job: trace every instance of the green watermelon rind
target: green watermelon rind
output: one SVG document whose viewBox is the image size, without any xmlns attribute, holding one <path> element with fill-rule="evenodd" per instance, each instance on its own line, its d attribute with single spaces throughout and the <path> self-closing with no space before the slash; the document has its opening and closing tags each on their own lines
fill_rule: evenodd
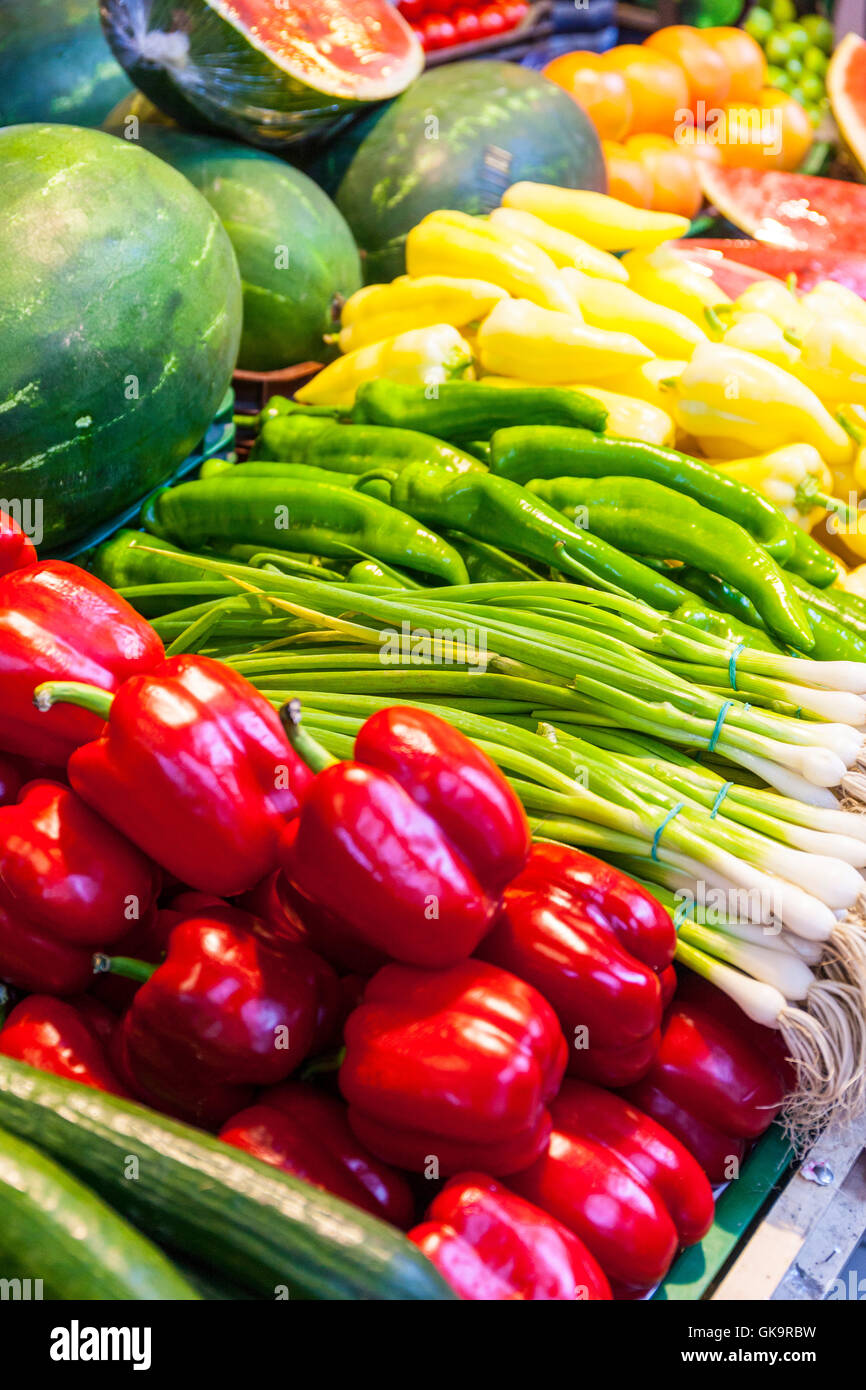
<svg viewBox="0 0 866 1390">
<path fill-rule="evenodd" d="M 242 30 L 219 14 L 220 0 L 101 0 L 102 21 L 111 48 L 138 88 L 162 111 L 185 125 L 203 127 L 243 138 L 263 148 L 280 148 L 299 140 L 307 140 L 332 126 L 340 114 L 361 104 L 356 97 L 323 93 L 279 66 Z M 408 54 L 393 82 L 382 87 L 366 101 L 389 99 L 415 79 L 423 68 L 424 51 L 405 25 Z M 142 16 L 146 16 L 147 36 L 169 35 L 187 49 L 181 62 L 142 57 Z"/>
<path fill-rule="evenodd" d="M 0 219 L 0 259 L 5 279 L 0 304 L 0 497 L 42 503 L 44 545 L 48 548 L 72 541 L 169 476 L 203 436 L 229 385 L 237 354 L 241 316 L 240 278 L 230 241 L 211 207 L 179 173 L 144 151 L 100 132 L 65 126 L 31 124 L 0 130 L 0 182 L 4 189 L 4 218 Z"/>
<path fill-rule="evenodd" d="M 598 136 L 585 114 L 562 89 L 532 70 L 501 61 L 477 60 L 432 69 L 384 110 L 360 144 L 336 191 L 335 202 L 346 218 L 360 249 L 366 282 L 389 280 L 405 271 L 404 245 L 407 232 L 431 211 L 450 207 L 477 215 L 491 212 L 510 183 L 525 180 L 606 191 L 605 165 Z"/>
<path fill-rule="evenodd" d="M 310 360 L 323 360 L 335 354 L 324 342 L 324 334 L 333 332 L 341 303 L 361 286 L 359 255 L 347 223 L 332 202 L 308 176 L 274 156 L 241 144 L 140 123 L 137 136 L 144 147 L 182 173 L 211 204 L 229 235 L 238 261 L 244 298 L 244 318 L 238 366 L 250 371 L 268 371 Z"/>
<path fill-rule="evenodd" d="M 0 126 L 44 120 L 61 121 L 72 124 L 97 126 L 109 110 L 132 88 L 128 77 L 113 56 L 101 28 L 96 0 L 29 0 L 28 4 L 1 6 L 0 29 Z"/>
</svg>

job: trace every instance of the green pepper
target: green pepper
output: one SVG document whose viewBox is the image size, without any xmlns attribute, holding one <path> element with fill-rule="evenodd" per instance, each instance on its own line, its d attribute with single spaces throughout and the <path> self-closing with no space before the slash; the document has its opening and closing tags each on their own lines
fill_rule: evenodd
<svg viewBox="0 0 866 1390">
<path fill-rule="evenodd" d="M 703 507 L 693 499 L 651 481 L 627 477 L 587 479 L 568 476 L 531 482 L 527 489 L 573 520 L 577 512 L 585 512 L 587 528 L 595 535 L 627 551 L 682 562 L 718 576 L 740 589 L 753 603 L 769 630 L 783 641 L 801 651 L 811 651 L 815 641 L 799 598 L 774 560 L 740 525 Z"/>
<path fill-rule="evenodd" d="M 357 393 L 352 415 L 355 422 L 422 431 L 445 440 L 456 441 L 486 439 L 496 430 L 519 423 L 581 427 L 602 431 L 607 424 L 607 410 L 595 399 L 571 387 L 525 385 L 506 387 L 475 381 L 456 381 L 439 383 L 434 387 L 407 385 L 384 379 L 364 382 Z"/>
<path fill-rule="evenodd" d="M 312 420 L 298 416 L 281 416 L 266 422 L 251 454 L 251 459 L 279 460 L 358 475 L 377 465 L 397 471 L 411 462 L 429 462 L 458 471 L 482 471 L 486 465 L 439 439 L 418 432 L 373 425 L 343 425 L 327 420 Z"/>
<path fill-rule="evenodd" d="M 278 478 L 262 477 L 245 481 L 235 477 L 185 483 L 155 493 L 146 504 L 141 518 L 148 531 L 191 547 L 246 542 L 259 543 L 261 549 L 287 549 L 334 557 L 373 558 L 439 577 L 447 583 L 465 584 L 469 578 L 463 559 L 451 545 L 388 504 L 357 491 L 295 478 L 287 504 L 285 484 Z"/>
<path fill-rule="evenodd" d="M 464 559 L 472 583 L 488 583 L 522 581 L 536 581 L 539 576 L 528 566 L 499 548 L 459 532 L 446 531 L 445 536 L 456 548 Z"/>
<path fill-rule="evenodd" d="M 692 600 L 681 605 L 672 616 L 683 622 L 732 643 L 741 643 L 755 649 L 777 652 L 783 649 L 767 635 L 765 630 L 736 622 L 707 604 L 699 604 Z"/>
<path fill-rule="evenodd" d="M 596 536 L 569 526 L 558 511 L 514 482 L 485 473 L 455 474 L 431 465 L 416 464 L 403 469 L 392 485 L 392 504 L 420 520 L 445 530 L 459 530 L 473 538 L 543 563 L 576 580 L 634 596 L 662 610 L 671 611 L 688 599 L 688 592 Z"/>
<path fill-rule="evenodd" d="M 173 561 L 169 555 L 156 552 L 167 551 L 183 554 L 183 549 L 166 540 L 155 541 L 146 532 L 121 529 L 97 548 L 91 560 L 90 567 L 94 575 L 114 589 L 182 580 L 211 580 L 215 576 L 208 570 L 197 570 L 185 563 Z"/>
<path fill-rule="evenodd" d="M 372 585 L 385 588 L 420 589 L 424 587 L 406 573 L 375 560 L 361 560 L 351 567 L 346 577 L 348 583 L 352 585 Z"/>
<path fill-rule="evenodd" d="M 838 572 L 834 558 L 816 540 L 800 527 L 795 526 L 796 533 L 794 551 L 784 562 L 784 567 L 792 573 L 820 588 L 827 588 L 835 582 Z"/>
<path fill-rule="evenodd" d="M 834 608 L 831 595 L 828 591 L 817 590 L 789 574 L 789 583 L 800 599 L 814 635 L 815 643 L 808 656 L 816 660 L 843 660 L 866 661 L 866 625 L 862 628 L 849 624 L 842 610 Z M 678 579 L 688 588 L 707 599 L 751 628 L 761 621 L 750 601 L 733 587 L 696 570 L 681 568 L 676 571 Z M 760 645 L 749 636 L 739 638 L 750 645 Z"/>
<path fill-rule="evenodd" d="M 664 485 L 740 525 L 781 564 L 794 553 L 800 529 L 763 496 L 751 488 L 715 471 L 712 467 L 675 450 L 612 436 L 600 437 L 585 430 L 533 427 L 519 427 L 497 432 L 492 439 L 490 466 L 492 472 L 522 484 L 534 479 L 569 476 L 591 478 L 619 476 L 637 478 Z"/>
<path fill-rule="evenodd" d="M 359 488 L 367 494 L 388 503 L 390 494 L 390 483 L 376 477 L 366 479 L 359 475 L 320 468 L 311 465 L 255 459 L 239 466 L 234 474 L 220 472 L 214 476 L 222 480 L 229 478 L 242 479 L 265 477 L 283 479 L 286 484 L 286 502 L 291 500 L 293 481 L 298 479 L 327 484 L 349 490 Z"/>
</svg>

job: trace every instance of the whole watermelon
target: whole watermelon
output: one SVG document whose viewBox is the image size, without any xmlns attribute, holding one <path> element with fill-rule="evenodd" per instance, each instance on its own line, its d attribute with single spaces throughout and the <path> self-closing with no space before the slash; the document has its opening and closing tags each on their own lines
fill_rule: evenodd
<svg viewBox="0 0 866 1390">
<path fill-rule="evenodd" d="M 336 202 L 350 225 L 361 253 L 365 281 L 389 280 L 405 270 L 404 245 L 407 232 L 430 211 L 444 207 L 476 214 L 492 211 L 510 183 L 525 180 L 606 191 L 605 166 L 598 136 L 585 114 L 563 90 L 536 72 L 506 62 L 481 60 L 445 65 L 427 72 L 411 89 L 392 102 L 362 140 L 336 191 Z"/>
<path fill-rule="evenodd" d="M 165 479 L 200 439 L 227 389 L 236 358 L 241 324 L 241 286 L 232 246 L 213 209 L 180 174 L 141 148 L 97 131 L 58 125 L 20 125 L 0 130 L 0 186 L 3 190 L 0 249 L 5 284 L 0 300 L 0 497 L 41 506 L 45 547 L 73 540 Z"/>
<path fill-rule="evenodd" d="M 142 123 L 135 128 L 144 147 L 173 166 L 196 186 L 215 210 L 227 232 L 237 256 L 243 290 L 243 328 L 238 365 L 247 370 L 266 371 L 334 355 L 324 342 L 324 334 L 333 332 L 342 302 L 358 289 L 361 282 L 359 256 L 349 228 L 332 202 L 310 178 L 272 155 L 235 143 Z"/>
<path fill-rule="evenodd" d="M 0 0 L 0 126 L 40 120 L 61 121 L 83 125 L 98 125 L 113 105 L 132 89 L 128 78 L 113 56 L 101 28 L 97 0 Z"/>
</svg>

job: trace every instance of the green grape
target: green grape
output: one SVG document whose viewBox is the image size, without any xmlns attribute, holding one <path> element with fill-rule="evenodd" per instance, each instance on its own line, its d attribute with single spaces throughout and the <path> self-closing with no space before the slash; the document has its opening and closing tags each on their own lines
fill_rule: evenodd
<svg viewBox="0 0 866 1390">
<path fill-rule="evenodd" d="M 779 86 L 779 80 L 784 78 L 786 74 L 784 69 L 776 66 L 770 65 L 767 70 L 767 85 L 774 87 Z"/>
<path fill-rule="evenodd" d="M 790 45 L 792 55 L 801 58 L 810 45 L 810 38 L 807 30 L 800 24 L 794 23 L 782 26 L 780 32 Z"/>
<path fill-rule="evenodd" d="M 818 14 L 803 16 L 801 23 L 809 35 L 810 41 L 827 55 L 832 53 L 834 45 L 834 37 L 833 26 L 827 18 Z"/>
<path fill-rule="evenodd" d="M 808 107 L 809 101 L 801 86 L 794 84 L 789 91 L 789 95 L 803 107 Z"/>
<path fill-rule="evenodd" d="M 744 30 L 759 43 L 763 45 L 774 30 L 774 21 L 769 11 L 758 6 L 750 10 L 743 25 Z"/>
<path fill-rule="evenodd" d="M 809 102 L 817 102 L 824 95 L 824 84 L 821 78 L 816 73 L 805 72 L 800 79 L 799 85 L 801 90 L 805 93 Z"/>
<path fill-rule="evenodd" d="M 823 112 L 820 107 L 811 104 L 806 106 L 806 110 L 813 128 L 820 126 L 823 116 Z"/>
<path fill-rule="evenodd" d="M 774 79 L 770 80 L 770 85 L 779 90 L 786 92 L 790 92 L 793 82 L 793 78 L 783 69 L 776 68 L 768 70 L 778 74 Z"/>
<path fill-rule="evenodd" d="M 804 69 L 808 72 L 816 74 L 823 77 L 827 70 L 829 61 L 826 54 L 819 48 L 814 46 L 809 48 L 803 56 Z"/>
<path fill-rule="evenodd" d="M 795 21 L 797 17 L 797 12 L 794 0 L 772 0 L 769 9 L 774 22 L 778 25 Z"/>
<path fill-rule="evenodd" d="M 785 66 L 786 71 L 791 78 L 798 82 L 804 71 L 802 60 L 798 57 L 794 56 L 789 59 Z"/>
<path fill-rule="evenodd" d="M 765 47 L 765 51 L 768 63 L 777 66 L 785 66 L 792 55 L 790 46 L 786 38 L 780 32 L 775 32 L 770 37 Z"/>
</svg>

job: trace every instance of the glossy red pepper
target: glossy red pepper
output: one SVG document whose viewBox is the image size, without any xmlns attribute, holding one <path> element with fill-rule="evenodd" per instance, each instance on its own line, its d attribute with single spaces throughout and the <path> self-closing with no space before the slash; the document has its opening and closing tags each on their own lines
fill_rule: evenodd
<svg viewBox="0 0 866 1390">
<path fill-rule="evenodd" d="M 263 1092 L 254 1105 L 229 1119 L 220 1132 L 219 1138 L 265 1162 L 324 1189 L 403 1229 L 412 1223 L 415 1203 L 409 1185 L 403 1176 L 365 1150 L 349 1127 L 346 1106 L 338 1099 L 303 1083 L 288 1082 Z"/>
<path fill-rule="evenodd" d="M 611 1299 L 610 1285 L 601 1268 L 580 1240 L 559 1222 L 484 1174 L 466 1174 L 452 1179 L 432 1201 L 424 1221 L 407 1235 L 432 1261 L 462 1299 L 480 1301 L 520 1300 L 529 1301 L 598 1301 Z"/>
<path fill-rule="evenodd" d="M 767 1037 L 762 1041 L 739 1011 L 728 1019 L 705 1002 L 695 1003 L 677 996 L 665 1019 L 660 1048 L 646 1076 L 627 1091 L 632 1100 L 669 1129 L 694 1154 L 712 1182 L 720 1182 L 737 1176 L 749 1143 L 766 1130 L 779 1111 L 785 1095 L 785 1078 L 778 1047 L 780 1042 L 773 1030 L 759 1029 Z"/>
<path fill-rule="evenodd" d="M 533 987 L 495 967 L 472 959 L 436 973 L 394 964 L 381 969 L 368 984 L 360 1007 L 351 1014 L 345 1028 L 346 1055 L 339 1076 L 340 1087 L 350 1106 L 350 1124 L 361 1142 L 385 1160 L 419 1173 L 453 1174 L 467 1168 L 479 1168 L 498 1176 L 528 1165 L 544 1147 L 550 1127 L 546 1105 L 559 1086 L 566 1062 L 565 1043 L 552 1009 Z"/>
<path fill-rule="evenodd" d="M 355 935 L 352 928 L 311 900 L 301 896 L 280 870 L 238 899 L 238 905 L 269 922 L 288 939 L 307 946 L 328 961 L 339 971 L 356 972 L 368 977 L 389 961 L 387 955 L 369 946 Z M 281 846 L 284 854 L 296 835 L 298 823 L 297 817 L 283 832 Z"/>
<path fill-rule="evenodd" d="M 529 849 L 529 830 L 521 805 L 497 767 L 461 733 L 436 716 L 421 710 L 395 706 L 375 713 L 361 728 L 355 741 L 355 761 L 338 763 L 322 754 L 299 727 L 296 709 L 283 711 L 290 738 L 320 773 L 308 792 L 296 827 L 283 841 L 282 866 L 297 896 L 302 921 L 306 910 L 345 925 L 363 946 L 397 960 L 434 969 L 451 965 L 472 953 L 491 923 L 506 884 L 524 865 Z"/>
<path fill-rule="evenodd" d="M 87 710 L 64 705 L 44 714 L 33 706 L 34 688 L 45 681 L 83 681 L 113 693 L 127 677 L 153 668 L 164 656 L 162 643 L 152 628 L 128 603 L 95 576 L 64 561 L 43 561 L 0 578 L 0 749 L 43 761 L 51 766 L 64 766 L 73 749 L 99 734 L 103 719 Z"/>
<path fill-rule="evenodd" d="M 71 784 L 91 805 L 184 884 L 224 897 L 248 891 L 277 866 L 277 839 L 314 776 L 288 745 L 273 708 L 242 676 L 221 663 L 205 657 L 186 655 L 167 659 L 150 673 L 128 679 L 113 700 L 92 690 L 63 685 L 47 687 L 38 694 L 44 705 L 69 700 L 100 710 L 107 724 L 101 737 L 75 751 L 68 768 Z"/>
<path fill-rule="evenodd" d="M 568 1072 L 605 1085 L 623 1086 L 646 1072 L 659 1045 L 662 1013 L 662 987 L 658 970 L 669 965 L 677 941 L 671 916 L 625 874 L 567 846 L 541 842 L 533 846 L 526 868 L 509 886 L 492 929 L 475 954 L 517 975 L 537 988 L 555 1009 L 569 1046 Z"/>
<path fill-rule="evenodd" d="M 68 787 L 46 780 L 27 783 L 17 804 L 0 808 L 0 978 L 20 988 L 63 995 L 84 992 L 92 980 L 93 949 L 112 945 L 148 914 L 159 888 L 159 874 L 154 865 Z"/>
<path fill-rule="evenodd" d="M 0 511 L 0 577 L 16 570 L 25 568 L 36 563 L 38 558 L 35 546 L 17 521 L 5 512 Z"/>
<path fill-rule="evenodd" d="M 584 1082 L 568 1080 L 551 1106 L 553 1130 L 547 1151 L 534 1165 L 510 1178 L 509 1185 L 572 1230 L 594 1255 L 618 1293 L 627 1293 L 650 1288 L 664 1276 L 679 1246 L 694 1243 L 705 1235 L 713 1219 L 713 1191 L 696 1161 L 670 1132 L 622 1098 Z"/>
<path fill-rule="evenodd" d="M 78 1006 L 78 1001 L 56 999 L 48 995 L 31 994 L 12 1009 L 0 1031 L 0 1054 L 16 1059 L 45 1072 L 120 1096 L 128 1095 L 109 1063 L 104 1038 L 99 1035 L 90 1010 Z"/>
<path fill-rule="evenodd" d="M 290 1075 L 314 1047 L 322 1023 L 323 989 L 325 979 L 331 1000 L 339 996 L 337 981 L 325 963 L 301 946 L 275 942 L 253 917 L 237 909 L 217 905 L 181 919 L 170 931 L 166 960 L 153 971 L 139 989 L 123 1021 L 116 1052 L 122 1077 L 129 1079 L 142 1098 L 179 1117 L 215 1127 L 251 1102 L 254 1087 L 275 1084 Z M 115 964 L 119 970 L 130 968 L 122 961 Z"/>
</svg>

